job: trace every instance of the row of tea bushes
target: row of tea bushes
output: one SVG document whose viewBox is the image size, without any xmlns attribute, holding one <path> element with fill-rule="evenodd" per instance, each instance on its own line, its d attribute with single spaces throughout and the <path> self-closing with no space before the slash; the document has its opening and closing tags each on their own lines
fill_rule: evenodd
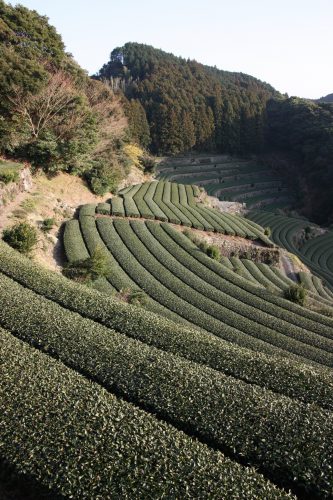
<svg viewBox="0 0 333 500">
<path fill-rule="evenodd" d="M 5 244 L 0 242 L 0 271 L 35 292 L 67 308 L 106 326 L 147 344 L 183 357 L 196 363 L 203 364 L 229 375 L 305 402 L 314 403 L 325 408 L 333 410 L 333 376 L 325 370 L 306 366 L 289 359 L 269 356 L 242 348 L 228 342 L 223 341 L 203 331 L 200 332 L 183 327 L 144 310 L 121 302 L 66 279 L 37 265 Z"/>
<path fill-rule="evenodd" d="M 291 497 L 258 474 L 254 469 L 243 467 L 204 445 L 107 392 L 57 361 L 24 344 L 0 328 L 0 384 L 1 388 L 0 415 L 1 457 L 8 463 L 14 465 L 18 473 L 31 477 L 54 492 L 68 498 L 79 498 L 84 500 L 114 498 L 197 498 L 210 497 L 283 499 Z"/>
<path fill-rule="evenodd" d="M 301 489 L 316 496 L 328 497 L 333 479 L 333 472 L 330 468 L 332 457 L 331 438 L 333 430 L 333 414 L 329 411 L 278 395 L 257 386 L 249 384 L 170 354 L 139 343 L 69 311 L 50 301 L 37 295 L 4 276 L 0 275 L 0 298 L 6 312 L 0 313 L 0 324 L 25 341 L 60 360 L 68 366 L 97 382 L 123 398 L 213 445 L 220 450 L 225 450 L 236 459 L 257 466 L 273 481 L 288 488 Z M 303 444 L 306 435 L 306 448 Z"/>
</svg>

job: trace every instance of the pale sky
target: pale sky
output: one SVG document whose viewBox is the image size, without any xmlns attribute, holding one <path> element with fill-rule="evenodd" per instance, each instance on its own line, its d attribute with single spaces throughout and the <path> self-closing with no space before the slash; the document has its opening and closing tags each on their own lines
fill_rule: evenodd
<svg viewBox="0 0 333 500">
<path fill-rule="evenodd" d="M 281 92 L 311 98 L 317 98 L 333 92 L 333 0 L 170 0 L 161 2 L 156 0 L 20 0 L 21 4 L 49 17 L 50 21 L 62 36 L 68 52 L 92 75 L 108 60 L 111 50 L 130 41 L 148 44 L 183 57 L 226 70 L 244 72 L 268 82 Z"/>
</svg>

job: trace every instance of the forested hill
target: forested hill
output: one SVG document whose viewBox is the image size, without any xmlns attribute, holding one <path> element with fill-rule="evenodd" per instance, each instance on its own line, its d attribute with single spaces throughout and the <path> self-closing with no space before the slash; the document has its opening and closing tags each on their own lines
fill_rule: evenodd
<svg viewBox="0 0 333 500">
<path fill-rule="evenodd" d="M 128 43 L 122 47 L 112 50 L 109 62 L 102 67 L 96 78 L 107 80 L 114 89 L 123 91 L 129 100 L 128 111 L 133 132 L 137 139 L 155 153 L 172 155 L 192 150 L 248 155 L 254 153 L 282 154 L 289 159 L 287 177 L 298 181 L 299 207 L 305 215 L 320 223 L 333 224 L 333 104 L 282 95 L 268 84 L 244 73 L 233 73 L 202 65 L 195 61 L 186 60 L 142 44 Z M 147 131 L 147 119 L 150 126 Z"/>
<path fill-rule="evenodd" d="M 267 104 L 267 117 L 266 150 L 281 152 L 287 155 L 294 166 L 294 171 L 287 172 L 287 177 L 294 173 L 298 178 L 298 191 L 300 203 L 300 207 L 305 215 L 319 223 L 333 225 L 333 103 L 315 103 L 311 101 L 295 97 L 285 99 L 272 99 Z"/>
<path fill-rule="evenodd" d="M 150 127 L 150 146 L 153 151 L 160 154 L 176 154 L 190 149 L 226 151 L 234 153 L 257 152 L 262 149 L 264 142 L 263 128 L 266 103 L 269 98 L 279 94 L 269 85 L 243 73 L 233 73 L 202 65 L 195 61 L 183 59 L 146 45 L 128 42 L 124 47 L 113 49 L 109 62 L 100 70 L 97 76 L 101 79 L 111 80 L 112 85 L 123 88 L 128 98 L 138 100 L 144 108 Z"/>
<path fill-rule="evenodd" d="M 333 93 L 332 93 L 330 94 L 329 94 L 325 96 L 318 99 L 317 102 L 333 102 Z"/>
</svg>

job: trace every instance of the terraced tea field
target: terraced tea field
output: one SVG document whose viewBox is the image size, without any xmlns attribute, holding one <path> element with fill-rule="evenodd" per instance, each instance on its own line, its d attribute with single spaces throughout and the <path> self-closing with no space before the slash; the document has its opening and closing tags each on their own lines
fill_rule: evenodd
<svg viewBox="0 0 333 500">
<path fill-rule="evenodd" d="M 220 335 L 187 328 L 47 271 L 0 243 L 0 332 L 1 382 L 3 389 L 1 419 L 8 432 L 1 435 L 2 455 L 6 461 L 60 495 L 88 498 L 141 495 L 158 498 L 175 494 L 184 498 L 202 497 L 259 498 L 293 498 L 287 491 L 291 488 L 301 499 L 304 494 L 319 498 L 330 498 L 333 472 L 329 466 L 332 459 L 331 438 L 333 427 L 332 375 L 329 369 L 333 327 L 333 320 L 302 310 L 274 296 L 276 316 L 268 312 L 273 303 L 266 299 L 267 293 L 232 272 L 227 280 L 209 268 L 214 261 L 182 247 L 180 243 L 174 246 L 179 264 L 185 255 L 196 263 L 197 280 L 203 271 L 213 283 L 229 283 L 228 293 L 230 312 L 234 300 L 260 332 L 266 316 L 277 330 L 265 342 L 253 334 L 233 330 L 221 321 Z M 138 234 L 148 247 L 151 238 L 148 233 L 153 226 L 155 244 L 166 236 L 164 249 L 181 234 L 165 223 L 113 220 L 99 217 L 98 221 L 110 235 L 115 225 L 129 243 Z M 301 355 L 294 352 L 296 346 L 304 348 Z M 247 347 L 241 345 L 240 338 L 247 339 Z M 18 418 L 18 407 L 26 417 Z M 285 333 L 278 333 L 279 325 L 285 329 Z M 260 343 L 269 349 L 256 349 Z M 306 448 L 300 436 L 306 436 Z M 223 338 L 228 330 L 229 342 Z"/>
<path fill-rule="evenodd" d="M 110 206 L 104 203 L 97 206 L 97 212 L 104 215 L 109 214 L 114 216 L 155 219 L 207 231 L 215 231 L 220 233 L 252 239 L 258 239 L 268 245 L 272 244 L 265 235 L 262 227 L 236 215 L 222 213 L 199 202 L 200 189 L 196 186 L 159 181 L 131 186 L 120 191 L 119 196 L 112 198 Z M 91 207 L 92 215 L 95 211 L 95 207 Z"/>
<path fill-rule="evenodd" d="M 83 261 L 99 252 L 107 266 L 107 277 L 99 277 L 88 287 L 46 270 L 0 241 L 0 382 L 3 394 L 0 411 L 1 464 L 49 491 L 49 498 L 228 498 L 237 499 L 328 498 L 332 497 L 333 376 L 333 319 L 283 299 L 283 292 L 292 283 L 278 268 L 244 258 L 222 257 L 220 262 L 210 257 L 183 233 L 184 226 L 223 238 L 255 240 L 257 247 L 272 251 L 272 243 L 259 223 L 208 208 L 198 201 L 198 188 L 169 182 L 153 182 L 125 189 L 109 202 L 82 205 L 78 218 L 66 222 L 63 239 L 68 262 L 72 264 Z M 123 302 L 116 295 L 127 291 L 144 293 L 147 301 L 139 307 Z M 317 304 L 331 304 L 326 289 L 309 291 Z"/>
<path fill-rule="evenodd" d="M 316 226 L 308 221 L 282 215 L 279 211 L 289 209 L 293 206 L 293 195 L 284 185 L 280 177 L 264 166 L 251 161 L 235 159 L 225 156 L 213 156 L 206 158 L 201 157 L 171 159 L 161 163 L 158 172 L 159 179 L 181 182 L 185 182 L 202 186 L 209 195 L 218 197 L 220 200 L 241 202 L 246 204 L 246 209 L 251 211 L 247 215 L 248 219 L 253 221 L 264 227 L 269 227 L 272 231 L 271 239 L 279 246 L 298 256 L 315 276 L 314 278 L 308 273 L 299 273 L 299 282 L 312 293 L 318 294 L 325 300 L 332 301 L 333 283 L 333 241 L 331 232 L 324 236 L 310 240 L 302 249 L 298 244 L 298 235 L 308 226 Z"/>
<path fill-rule="evenodd" d="M 277 352 L 282 356 L 300 356 L 308 360 L 330 366 L 332 361 L 329 352 L 324 352 L 331 341 L 321 337 L 325 331 L 330 338 L 333 321 L 307 310 L 307 319 L 303 318 L 304 310 L 271 293 L 267 294 L 265 286 L 274 290 L 281 290 L 290 283 L 281 273 L 275 272 L 268 266 L 255 265 L 250 261 L 238 261 L 235 266 L 242 270 L 235 272 L 205 255 L 188 238 L 168 224 L 145 221 L 87 215 L 87 205 L 80 210 L 80 220 L 67 223 L 64 237 L 66 252 L 70 261 L 84 259 L 88 252 L 92 254 L 98 247 L 106 255 L 110 269 L 109 277 L 96 285 L 106 292 L 138 289 L 143 290 L 149 297 L 147 307 L 176 321 L 180 321 L 210 332 L 219 337 L 245 347 L 270 354 Z M 81 249 L 82 255 L 71 255 L 72 248 Z"/>
<path fill-rule="evenodd" d="M 333 235 L 332 231 L 328 231 L 324 234 L 310 239 L 299 246 L 298 242 L 300 233 L 305 231 L 308 226 L 315 227 L 317 226 L 306 220 L 283 216 L 284 215 L 270 214 L 258 211 L 249 213 L 249 218 L 259 224 L 270 227 L 272 231 L 271 238 L 275 243 L 298 256 L 308 267 L 313 273 L 324 281 L 325 287 L 324 294 L 328 295 L 329 300 L 332 300 L 333 294 Z M 315 289 L 322 288 L 322 284 L 315 278 L 313 285 Z"/>
<path fill-rule="evenodd" d="M 272 172 L 272 169 L 255 163 L 254 161 L 250 161 L 220 156 L 207 158 L 179 159 L 172 159 L 160 164 L 157 177 L 161 180 L 167 180 L 180 183 L 194 184 L 204 187 L 209 195 L 217 197 L 221 200 L 245 203 L 248 209 L 259 208 L 274 212 L 277 208 L 288 208 L 293 206 L 293 196 L 291 192 L 277 173 Z"/>
</svg>

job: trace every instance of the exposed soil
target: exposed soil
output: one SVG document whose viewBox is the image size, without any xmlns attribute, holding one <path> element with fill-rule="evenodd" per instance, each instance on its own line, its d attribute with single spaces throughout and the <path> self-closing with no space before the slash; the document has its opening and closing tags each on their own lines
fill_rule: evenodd
<svg viewBox="0 0 333 500">
<path fill-rule="evenodd" d="M 145 174 L 142 170 L 137 167 L 132 167 L 130 174 L 119 184 L 119 190 L 129 186 L 152 181 L 155 180 L 154 175 L 150 174 Z"/>
<path fill-rule="evenodd" d="M 62 225 L 65 221 L 71 218 L 80 205 L 88 203 L 97 203 L 105 200 L 105 197 L 99 197 L 90 192 L 83 180 L 79 178 L 65 173 L 61 173 L 50 179 L 41 173 L 33 178 L 33 185 L 31 191 L 18 194 L 15 199 L 1 210 L 0 219 L 0 233 L 6 227 L 20 221 L 26 220 L 38 228 L 40 228 L 43 220 L 50 218 L 54 219 L 55 223 L 52 229 L 47 233 L 39 231 L 39 238 L 37 247 L 33 253 L 33 259 L 49 269 L 59 271 L 65 260 L 63 253 L 61 240 L 60 236 Z"/>
<path fill-rule="evenodd" d="M 283 253 L 281 256 L 281 262 L 282 268 L 286 276 L 290 279 L 295 282 L 298 282 L 297 273 L 294 266 L 292 261 L 288 255 L 288 254 Z"/>
</svg>

